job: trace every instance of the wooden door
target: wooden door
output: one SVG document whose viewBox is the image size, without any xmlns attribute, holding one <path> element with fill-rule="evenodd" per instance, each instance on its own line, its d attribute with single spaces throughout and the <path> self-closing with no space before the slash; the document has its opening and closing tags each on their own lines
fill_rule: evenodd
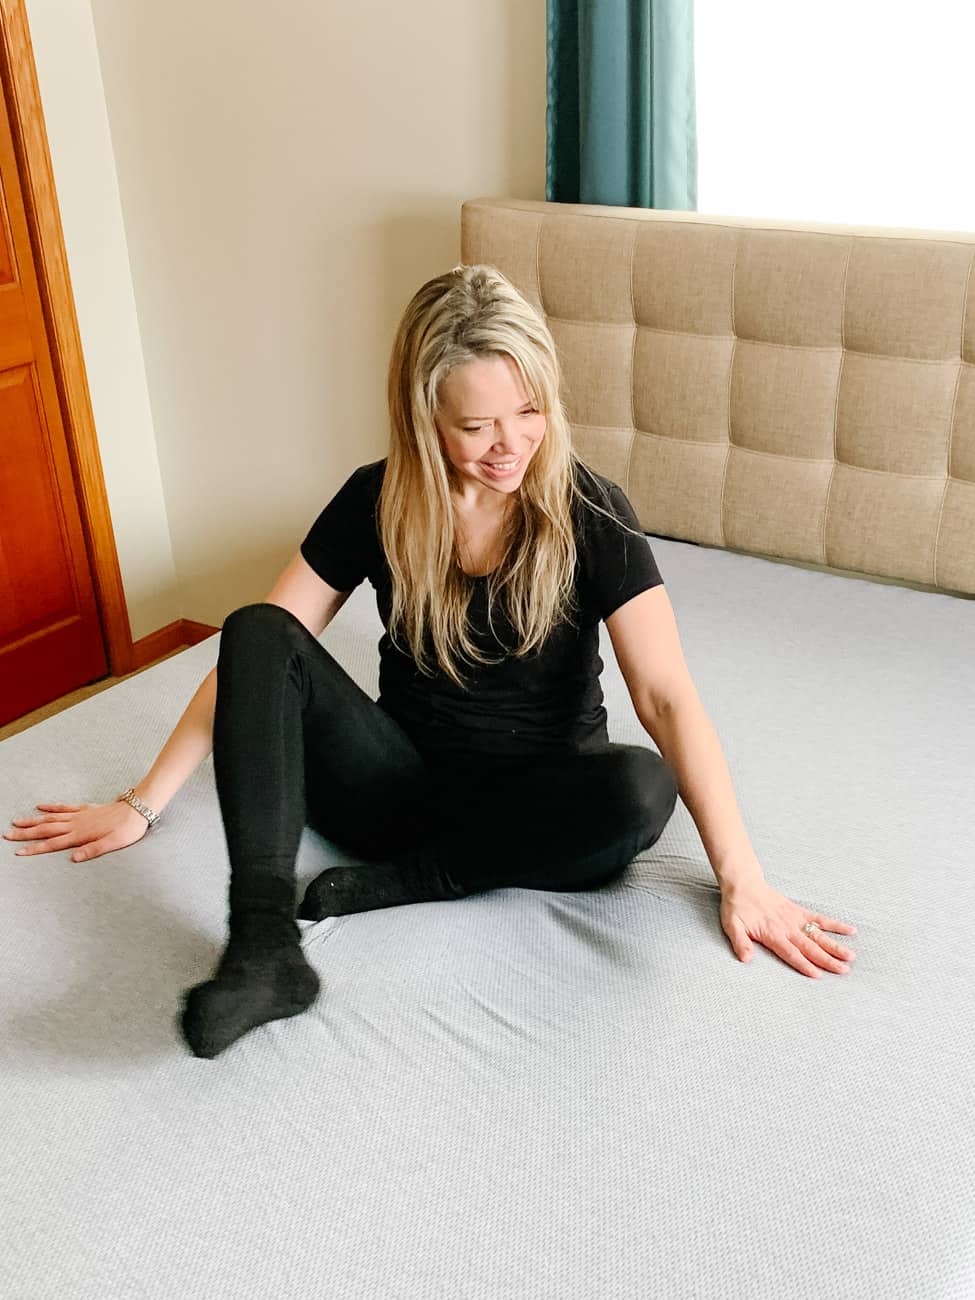
<svg viewBox="0 0 975 1300">
<path fill-rule="evenodd" d="M 0 726 L 109 672 L 45 324 L 6 105 L 0 93 Z"/>
</svg>

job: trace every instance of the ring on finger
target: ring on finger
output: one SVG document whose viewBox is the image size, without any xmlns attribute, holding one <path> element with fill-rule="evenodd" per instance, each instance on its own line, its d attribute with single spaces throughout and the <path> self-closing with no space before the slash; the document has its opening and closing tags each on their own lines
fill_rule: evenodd
<svg viewBox="0 0 975 1300">
<path fill-rule="evenodd" d="M 811 938 L 815 937 L 815 932 L 822 929 L 817 922 L 809 921 L 801 928 L 801 932 L 805 934 Z M 831 954 L 838 963 L 838 968 L 845 974 L 847 969 L 846 960 L 847 955 L 837 956 L 834 948 Z M 831 951 L 820 941 L 821 947 L 828 953 Z"/>
</svg>

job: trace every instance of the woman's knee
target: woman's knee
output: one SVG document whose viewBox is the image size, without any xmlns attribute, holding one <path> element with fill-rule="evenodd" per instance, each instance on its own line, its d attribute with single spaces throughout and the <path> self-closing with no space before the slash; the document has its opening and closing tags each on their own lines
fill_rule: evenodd
<svg viewBox="0 0 975 1300">
<path fill-rule="evenodd" d="M 291 611 L 270 602 L 260 602 L 242 606 L 233 611 L 225 618 L 221 632 L 221 649 L 226 642 L 241 638 L 252 646 L 258 639 L 267 638 L 277 640 L 281 638 L 302 641 L 311 638 L 311 633 Z"/>
<path fill-rule="evenodd" d="M 563 883 L 562 888 L 598 888 L 619 878 L 637 855 L 649 848 L 659 839 L 672 815 L 678 795 L 677 783 L 672 771 L 659 754 L 649 748 L 633 745 L 614 745 L 608 750 L 597 754 L 589 766 L 592 826 L 579 828 L 578 843 L 586 845 L 572 870 L 578 878 L 575 884 Z"/>
<path fill-rule="evenodd" d="M 657 752 L 645 747 L 627 745 L 619 754 L 618 789 L 625 802 L 627 819 L 636 826 L 642 841 L 641 850 L 650 847 L 660 836 L 673 814 L 678 796 L 678 785 L 672 769 Z"/>
</svg>

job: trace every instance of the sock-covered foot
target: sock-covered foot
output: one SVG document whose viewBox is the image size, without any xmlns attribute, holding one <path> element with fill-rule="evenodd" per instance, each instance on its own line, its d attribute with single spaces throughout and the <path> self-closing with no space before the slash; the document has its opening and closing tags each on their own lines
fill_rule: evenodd
<svg viewBox="0 0 975 1300">
<path fill-rule="evenodd" d="M 320 979 L 304 958 L 295 922 L 274 918 L 249 917 L 235 925 L 232 918 L 230 940 L 212 979 L 187 990 L 179 1022 L 184 1039 L 196 1057 L 212 1059 L 253 1028 L 273 1020 L 297 1015 L 311 1005 L 320 990 Z"/>
<path fill-rule="evenodd" d="M 454 899 L 464 895 L 464 891 L 450 880 L 446 873 L 415 860 L 405 860 L 396 864 L 365 864 L 352 867 L 337 867 L 326 870 L 309 884 L 298 912 L 300 919 L 316 921 L 329 917 L 414 903 Z"/>
</svg>

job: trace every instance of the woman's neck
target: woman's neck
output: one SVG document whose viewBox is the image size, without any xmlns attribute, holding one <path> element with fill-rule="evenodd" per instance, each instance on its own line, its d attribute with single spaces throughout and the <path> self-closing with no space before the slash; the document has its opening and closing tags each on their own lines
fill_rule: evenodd
<svg viewBox="0 0 975 1300">
<path fill-rule="evenodd" d="M 456 503 L 456 534 L 462 569 L 470 576 L 482 576 L 494 570 L 501 561 L 506 521 L 513 502 L 509 495 L 501 508 L 488 511 Z"/>
<path fill-rule="evenodd" d="M 462 515 L 481 518 L 487 520 L 504 518 L 510 509 L 512 498 L 511 494 L 502 494 L 494 492 L 489 488 L 479 495 L 464 495 L 454 490 L 451 495 L 456 508 Z"/>
</svg>

